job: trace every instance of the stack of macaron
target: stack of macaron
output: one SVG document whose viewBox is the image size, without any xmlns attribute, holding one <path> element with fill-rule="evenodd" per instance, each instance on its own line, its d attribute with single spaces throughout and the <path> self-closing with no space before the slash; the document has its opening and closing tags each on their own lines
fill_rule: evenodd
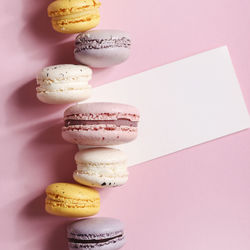
<svg viewBox="0 0 250 250">
<path fill-rule="evenodd" d="M 45 210 L 52 215 L 81 218 L 96 215 L 100 209 L 100 193 L 94 188 L 116 187 L 124 184 L 128 181 L 127 158 L 125 153 L 111 146 L 130 142 L 137 137 L 140 116 L 138 111 L 135 107 L 126 104 L 101 102 L 91 103 L 81 103 L 91 97 L 91 86 L 89 82 L 92 77 L 92 68 L 110 67 L 123 62 L 129 57 L 131 42 L 130 36 L 125 32 L 117 30 L 89 30 L 97 26 L 101 20 L 99 10 L 100 4 L 99 0 L 56 0 L 48 6 L 48 14 L 51 19 L 53 29 L 58 32 L 70 34 L 80 33 L 76 36 L 74 53 L 75 59 L 82 65 L 65 64 L 49 66 L 41 70 L 37 76 L 37 97 L 41 102 L 49 104 L 75 104 L 67 108 L 64 113 L 64 124 L 62 128 L 62 136 L 65 141 L 79 145 L 83 145 L 85 149 L 81 150 L 75 154 L 76 169 L 73 174 L 73 179 L 79 184 L 67 183 L 53 183 L 47 187 L 46 192 Z M 86 218 L 73 222 L 67 229 L 68 245 L 70 250 L 77 249 L 120 249 L 125 243 L 125 237 L 123 225 L 119 220 L 112 218 Z"/>
<path fill-rule="evenodd" d="M 87 103 L 77 104 L 70 107 L 64 112 L 64 125 L 62 129 L 62 137 L 67 141 L 74 144 L 88 146 L 92 146 L 92 148 L 85 149 L 78 152 L 75 157 L 77 168 L 73 175 L 75 181 L 81 184 L 92 187 L 113 187 L 125 184 L 128 178 L 127 163 L 127 157 L 123 152 L 117 149 L 110 148 L 104 146 L 111 146 L 129 142 L 133 140 L 137 137 L 137 127 L 139 120 L 139 113 L 135 107 L 129 105 L 114 103 L 105 103 L 99 102 L 97 103 Z"/>
<path fill-rule="evenodd" d="M 74 51 L 75 59 L 82 64 L 97 68 L 109 67 L 124 62 L 129 56 L 130 52 L 131 40 L 129 34 L 126 32 L 118 30 L 89 30 L 97 26 L 100 21 L 100 17 L 99 8 L 101 4 L 98 0 L 56 0 L 49 5 L 48 10 L 48 14 L 51 18 L 52 26 L 56 32 L 72 34 L 79 33 L 75 40 L 75 49 Z"/>
</svg>

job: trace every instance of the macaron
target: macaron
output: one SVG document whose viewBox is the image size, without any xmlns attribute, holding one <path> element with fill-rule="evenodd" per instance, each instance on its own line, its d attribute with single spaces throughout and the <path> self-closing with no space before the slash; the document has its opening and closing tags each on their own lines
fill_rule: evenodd
<svg viewBox="0 0 250 250">
<path fill-rule="evenodd" d="M 62 137 L 67 141 L 72 143 L 81 145 L 100 146 L 115 145 L 129 142 L 137 138 L 139 117 L 140 117 L 138 110 L 132 106 L 124 104 L 104 102 L 97 102 L 95 103 L 89 103 L 77 104 L 68 108 L 64 113 L 64 126 L 62 129 Z"/>
<path fill-rule="evenodd" d="M 92 218 L 80 220 L 75 222 L 71 224 L 67 227 L 67 234 L 69 250 L 77 250 L 75 249 L 82 250 L 88 249 L 97 250 L 116 250 L 122 248 L 126 243 L 123 223 L 120 220 L 112 218 L 100 217 L 98 218 Z"/>
<path fill-rule="evenodd" d="M 69 34 L 83 32 L 95 27 L 99 24 L 100 20 L 100 15 L 99 10 L 100 4 L 99 0 L 57 0 L 53 2 L 48 6 L 48 16 L 51 17 L 52 27 L 53 25 L 54 30 L 63 33 L 71 33 Z"/>
<path fill-rule="evenodd" d="M 120 186 L 126 183 L 128 179 L 127 160 L 127 156 L 121 150 L 110 148 L 100 147 L 102 148 L 91 148 L 82 150 L 75 154 L 75 160 L 77 165 L 77 169 L 73 175 L 74 180 L 79 183 L 87 186 L 100 187 L 98 188 L 109 187 L 113 187 Z"/>
<path fill-rule="evenodd" d="M 76 37 L 74 55 L 76 60 L 84 65 L 88 65 L 95 68 L 103 68 L 108 67 L 119 64 L 127 60 L 130 54 L 131 39 L 128 33 L 123 31 L 117 30 L 92 30 L 80 34 Z"/>
<path fill-rule="evenodd" d="M 81 185 L 66 183 L 55 183 L 50 185 L 46 188 L 46 192 L 47 196 L 45 202 L 45 210 L 50 214 L 59 216 L 72 217 L 86 217 L 94 215 L 99 212 L 100 206 L 100 197 L 99 193 L 95 190 L 91 188 L 85 187 Z"/>
<path fill-rule="evenodd" d="M 88 82 L 92 77 L 92 71 L 89 67 L 81 65 L 65 64 L 60 65 L 56 65 L 47 67 L 40 71 L 37 76 L 37 87 L 36 89 L 37 93 L 37 97 L 41 102 L 51 104 L 64 104 L 82 101 L 90 97 L 91 93 L 91 87 Z"/>
</svg>

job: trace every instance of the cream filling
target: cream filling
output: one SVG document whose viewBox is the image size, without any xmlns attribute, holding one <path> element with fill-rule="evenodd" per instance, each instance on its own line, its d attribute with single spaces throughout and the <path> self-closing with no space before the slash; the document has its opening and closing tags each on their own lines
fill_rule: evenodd
<svg viewBox="0 0 250 250">
<path fill-rule="evenodd" d="M 86 4 L 82 6 L 73 7 L 69 8 L 60 8 L 57 10 L 49 10 L 49 14 L 48 12 L 49 17 L 53 17 L 62 16 L 68 15 L 76 12 L 80 12 L 86 10 L 94 8 L 99 8 L 101 4 L 100 2 L 94 1 L 93 0 L 92 5 L 90 2 L 87 6 Z"/>
<path fill-rule="evenodd" d="M 80 164 L 80 166 L 78 162 L 77 169 L 75 172 L 75 174 L 77 174 L 82 175 L 80 174 L 86 175 L 102 177 L 111 177 L 109 178 L 118 177 L 128 177 L 129 173 L 127 169 L 126 161 L 120 163 L 116 163 L 110 164 L 112 163 L 107 164 L 103 163 L 104 164 L 97 163 L 91 164 L 93 163 L 84 164 Z"/>
<path fill-rule="evenodd" d="M 71 83 L 75 82 L 78 83 L 83 82 L 81 83 L 88 82 L 90 79 L 91 81 L 91 75 L 77 76 L 71 76 L 65 77 L 62 73 L 62 75 L 61 77 L 43 78 L 37 78 L 37 84 L 40 85 L 50 85 L 54 84 Z"/>
<path fill-rule="evenodd" d="M 124 167 L 122 168 L 126 167 L 126 162 L 128 161 L 124 160 L 123 161 L 115 162 L 84 162 L 76 161 L 77 165 L 80 168 L 89 167 L 87 166 L 92 167 L 100 168 L 107 167 L 112 167 L 110 168 L 117 167 Z"/>
<path fill-rule="evenodd" d="M 48 192 L 46 199 L 46 205 L 48 205 L 54 207 L 76 208 L 78 208 L 95 207 L 99 205 L 100 201 L 100 199 L 99 198 L 93 199 L 81 199 L 67 198 L 62 196 L 49 193 Z"/>
<path fill-rule="evenodd" d="M 79 19 L 86 19 L 96 17 L 100 17 L 99 10 L 95 8 L 94 9 L 84 10 L 84 11 L 72 14 L 71 14 L 64 16 L 53 17 L 52 20 L 52 21 L 60 24 L 62 22 L 69 23 L 67 22 L 73 21 L 73 22 L 78 20 Z"/>
<path fill-rule="evenodd" d="M 68 91 L 77 90 L 87 90 L 91 89 L 91 86 L 87 83 L 89 82 L 73 82 L 71 83 L 64 83 L 60 84 L 52 85 L 43 84 L 39 86 L 36 89 L 38 94 L 39 93 L 56 92 Z"/>
</svg>

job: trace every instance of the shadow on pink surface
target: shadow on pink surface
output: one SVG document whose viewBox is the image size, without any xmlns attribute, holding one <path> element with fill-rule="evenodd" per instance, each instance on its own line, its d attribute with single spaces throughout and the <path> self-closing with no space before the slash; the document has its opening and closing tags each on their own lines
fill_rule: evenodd
<svg viewBox="0 0 250 250">
<path fill-rule="evenodd" d="M 44 150 L 45 149 L 49 147 L 53 148 L 57 145 L 61 145 L 61 146 L 66 149 L 70 149 L 74 146 L 73 145 L 64 141 L 61 135 L 61 131 L 63 126 L 63 120 L 61 119 L 53 119 L 40 124 L 40 131 L 37 130 L 38 133 L 32 138 L 31 143 L 32 144 L 37 144 L 33 146 L 40 147 L 45 146 Z M 55 150 L 58 151 L 60 150 Z"/>
<path fill-rule="evenodd" d="M 39 1 L 27 0 L 23 0 L 23 14 L 24 26 L 19 35 L 19 40 L 21 45 L 29 58 L 33 60 L 46 60 L 49 65 L 57 64 L 62 63 L 74 63 L 73 50 L 74 44 L 73 40 L 75 35 L 63 34 L 59 33 L 53 30 L 50 19 L 47 13 L 47 9 L 48 5 L 53 1 L 49 0 Z M 71 41 L 67 42 L 70 38 Z M 50 55 L 48 58 L 48 53 Z"/>
<path fill-rule="evenodd" d="M 45 248 L 47 250 L 54 250 L 58 249 L 63 250 L 68 250 L 67 236 L 66 229 L 66 228 L 69 223 L 70 222 L 66 222 L 58 224 L 57 225 L 57 226 L 53 228 L 53 230 L 51 233 L 49 238 L 48 239 L 47 244 Z"/>
<path fill-rule="evenodd" d="M 64 111 L 68 105 L 51 105 L 43 103 L 38 100 L 36 96 L 36 80 L 35 78 L 21 85 L 19 82 L 12 85 L 17 85 L 21 86 L 17 88 L 12 92 L 7 100 L 5 107 L 6 113 L 6 122 L 8 126 L 18 127 L 24 124 L 28 124 L 37 122 L 38 120 L 43 119 L 53 114 L 59 113 L 58 117 L 62 117 Z M 74 45 L 70 42 L 66 42 L 57 46 L 57 48 L 52 55 L 52 59 L 50 59 L 51 65 L 56 64 L 60 64 L 75 63 L 73 53 L 73 49 Z M 15 116 L 11 116 L 8 114 L 13 114 L 14 112 Z"/>
<path fill-rule="evenodd" d="M 38 216 L 41 220 L 41 217 L 44 217 L 48 215 L 45 213 L 44 206 L 45 195 L 44 193 L 38 196 L 34 199 L 27 203 L 25 205 L 20 212 L 20 216 L 23 218 L 27 218 L 28 220 L 36 218 L 38 219 Z"/>
<path fill-rule="evenodd" d="M 15 90 L 8 98 L 6 104 L 6 114 L 7 122 L 6 120 L 7 126 L 18 127 L 24 124 L 29 124 L 38 120 L 42 118 L 46 118 L 47 116 L 57 112 L 61 110 L 62 114 L 64 106 L 42 104 L 36 97 L 36 92 L 35 88 L 36 84 L 35 80 L 31 80 Z M 15 114 L 15 116 L 11 116 L 8 114 Z"/>
<path fill-rule="evenodd" d="M 27 0 L 23 0 L 23 20 L 25 21 L 25 25 L 20 35 L 20 39 L 23 46 L 25 48 L 29 51 L 34 47 L 39 48 L 42 46 L 51 46 L 52 44 L 67 38 L 71 36 L 69 35 L 61 34 L 53 30 L 50 19 L 47 13 L 47 9 L 48 5 L 53 1 L 49 0 L 39 1 Z M 30 39 L 33 38 L 34 40 Z M 35 44 L 34 42 L 35 39 Z"/>
<path fill-rule="evenodd" d="M 46 185 L 55 182 L 68 182 L 73 183 L 72 174 L 75 169 L 74 154 L 76 153 L 77 149 L 76 145 L 73 145 L 64 141 L 61 136 L 61 129 L 62 123 L 57 120 L 51 120 L 40 124 L 34 128 L 33 127 L 35 133 L 22 149 L 19 155 L 19 162 L 23 162 L 20 170 L 20 174 L 24 172 L 27 174 L 23 177 L 25 185 L 29 185 L 30 180 L 39 177 L 36 183 L 39 190 L 38 195 L 26 202 L 19 212 L 18 219 L 21 229 L 25 224 L 26 231 L 21 234 L 20 238 L 29 238 L 30 233 L 34 230 L 39 227 L 36 234 L 43 238 L 46 245 L 46 250 L 67 249 L 66 225 L 74 221 L 74 218 L 68 218 L 52 216 L 47 214 L 44 209 L 45 191 Z M 103 201 L 112 195 L 112 189 L 99 189 L 100 194 Z M 38 162 L 38 168 L 34 167 L 35 162 Z M 27 133 L 30 129 L 26 129 Z"/>
<path fill-rule="evenodd" d="M 90 82 L 94 88 L 101 85 L 110 81 L 109 79 L 112 79 L 116 71 L 113 69 L 116 67 L 112 67 L 110 68 L 92 68 L 93 72 L 92 82 Z"/>
<path fill-rule="evenodd" d="M 24 206 L 20 210 L 18 217 L 19 218 L 20 228 L 24 227 L 29 229 L 21 233 L 22 238 L 28 238 L 29 233 L 39 227 L 37 234 L 47 242 L 46 250 L 67 249 L 66 234 L 66 220 L 68 224 L 71 220 L 66 218 L 53 216 L 46 213 L 44 208 L 45 204 L 44 202 L 46 197 L 45 190 L 47 185 L 56 182 L 73 182 L 72 175 L 73 171 L 75 168 L 73 158 L 76 151 L 76 146 L 68 143 L 64 142 L 61 136 L 61 131 L 62 123 L 58 122 L 58 120 L 49 120 L 32 128 L 35 133 L 22 149 L 19 154 L 19 160 L 22 164 L 19 169 L 20 174 L 24 172 L 26 173 L 23 179 L 24 185 L 30 185 L 30 179 L 38 178 L 34 187 L 38 195 L 29 200 L 28 197 Z M 26 128 L 23 132 L 28 132 L 31 128 Z"/>
<path fill-rule="evenodd" d="M 54 120 L 51 120 L 44 123 L 39 124 L 40 128 L 29 128 L 22 130 L 23 132 L 32 130 L 37 131 L 23 147 L 19 155 L 19 160 L 23 163 L 21 171 L 25 171 L 33 175 L 43 175 L 44 180 L 41 180 L 42 183 L 46 185 L 52 182 L 65 182 L 73 182 L 72 173 L 75 168 L 74 155 L 77 150 L 76 146 L 66 142 L 62 139 L 61 135 L 61 131 L 62 123 L 59 123 Z M 43 169 L 37 169 L 32 166 L 31 162 L 38 162 L 39 166 L 43 162 Z M 32 160 L 30 157 L 30 152 L 32 155 Z"/>
<path fill-rule="evenodd" d="M 62 64 L 77 64 L 77 63 L 74 57 L 74 41 L 69 41 L 55 45 L 51 50 L 51 55 L 49 59 L 49 65 Z"/>
<path fill-rule="evenodd" d="M 37 230 L 38 226 L 39 228 L 40 235 L 42 238 L 45 234 L 46 238 L 43 242 L 46 242 L 46 250 L 51 250 L 60 249 L 64 250 L 68 249 L 67 246 L 67 241 L 66 230 L 67 224 L 71 223 L 74 219 L 53 216 L 46 213 L 44 208 L 45 194 L 41 194 L 41 195 L 32 200 L 25 205 L 20 212 L 19 216 L 22 218 L 22 224 L 29 224 L 30 234 L 33 230 Z M 29 235 L 29 231 L 26 231 L 23 235 Z"/>
</svg>

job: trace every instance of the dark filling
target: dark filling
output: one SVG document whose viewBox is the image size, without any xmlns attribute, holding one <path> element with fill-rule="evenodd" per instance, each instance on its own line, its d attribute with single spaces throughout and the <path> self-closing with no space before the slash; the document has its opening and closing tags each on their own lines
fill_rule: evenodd
<svg viewBox="0 0 250 250">
<path fill-rule="evenodd" d="M 69 238 L 68 237 L 68 242 L 73 243 L 87 244 L 104 243 L 109 241 L 112 240 L 120 238 L 124 235 L 122 234 L 112 237 L 103 239 L 98 239 L 84 240 Z"/>
<path fill-rule="evenodd" d="M 89 49 L 97 49 L 110 48 L 121 47 L 126 48 L 130 48 L 131 44 L 131 40 L 125 37 L 123 37 L 119 39 L 112 38 L 108 39 L 99 39 L 101 40 L 95 39 L 86 39 L 83 37 L 78 37 L 75 43 L 75 44 L 77 47 L 74 52 L 78 52 L 83 51 Z"/>
<path fill-rule="evenodd" d="M 110 124 L 118 126 L 118 127 L 123 126 L 137 127 L 138 123 L 137 121 L 131 121 L 126 119 L 110 120 L 74 120 L 68 119 L 70 120 L 65 120 L 65 127 L 68 127 L 74 125 L 91 125 L 106 124 Z"/>
</svg>

